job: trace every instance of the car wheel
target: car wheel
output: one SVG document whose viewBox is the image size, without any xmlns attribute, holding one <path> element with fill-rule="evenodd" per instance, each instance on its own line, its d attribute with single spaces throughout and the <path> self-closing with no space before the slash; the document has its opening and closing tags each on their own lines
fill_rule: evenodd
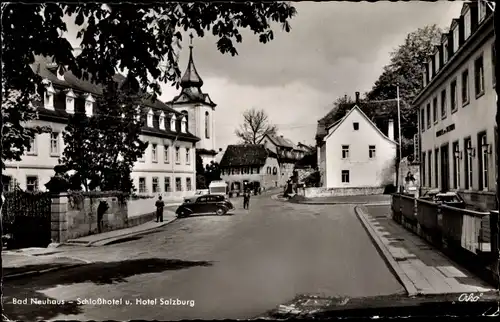
<svg viewBox="0 0 500 322">
<path fill-rule="evenodd" d="M 187 211 L 183 210 L 181 210 L 178 215 L 179 218 L 187 217 Z"/>
<path fill-rule="evenodd" d="M 227 210 L 221 207 L 220 207 L 216 210 L 216 214 L 219 216 L 225 215 L 227 211 Z"/>
</svg>

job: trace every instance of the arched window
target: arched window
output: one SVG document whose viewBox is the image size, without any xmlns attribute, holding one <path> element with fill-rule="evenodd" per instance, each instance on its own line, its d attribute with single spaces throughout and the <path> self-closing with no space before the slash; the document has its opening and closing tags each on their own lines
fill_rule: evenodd
<svg viewBox="0 0 500 322">
<path fill-rule="evenodd" d="M 210 137 L 210 126 L 209 113 L 208 110 L 205 114 L 205 136 L 208 140 Z"/>
<path fill-rule="evenodd" d="M 170 124 L 170 128 L 172 132 L 176 132 L 176 116 L 175 114 L 171 117 Z"/>
<path fill-rule="evenodd" d="M 266 172 L 268 173 L 266 174 L 271 174 L 271 167 L 268 166 Z"/>
<path fill-rule="evenodd" d="M 276 175 L 277 173 L 277 168 L 275 167 L 273 167 L 273 175 Z"/>
</svg>

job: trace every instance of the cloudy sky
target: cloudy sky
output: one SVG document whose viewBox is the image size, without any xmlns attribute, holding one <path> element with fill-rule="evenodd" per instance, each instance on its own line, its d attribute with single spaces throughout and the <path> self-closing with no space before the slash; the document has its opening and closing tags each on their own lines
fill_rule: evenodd
<svg viewBox="0 0 500 322">
<path fill-rule="evenodd" d="M 210 34 L 193 40 L 195 65 L 204 82 L 203 91 L 209 94 L 217 105 L 215 114 L 217 149 L 238 142 L 233 132 L 242 121 L 241 114 L 248 108 L 264 109 L 273 123 L 277 124 L 281 134 L 295 142 L 313 144 L 317 120 L 327 113 L 336 98 L 345 94 L 353 96 L 356 91 L 363 93 L 369 90 L 390 58 L 389 53 L 403 42 L 406 34 L 431 23 L 447 29 L 453 18 L 458 17 L 463 3 L 446 1 L 430 2 L 389 2 L 383 1 L 375 3 L 331 2 L 306 2 L 294 3 L 298 14 L 291 21 L 291 33 L 275 32 L 275 40 L 262 45 L 254 35 L 242 32 L 243 42 L 237 45 L 239 56 L 221 55 L 215 44 L 216 39 Z M 189 54 L 188 37 L 186 37 L 180 60 L 180 68 L 184 72 Z M 164 85 L 161 99 L 167 101 L 177 94 L 175 87 Z M 78 46 L 71 28 L 68 37 L 73 44 Z"/>
</svg>

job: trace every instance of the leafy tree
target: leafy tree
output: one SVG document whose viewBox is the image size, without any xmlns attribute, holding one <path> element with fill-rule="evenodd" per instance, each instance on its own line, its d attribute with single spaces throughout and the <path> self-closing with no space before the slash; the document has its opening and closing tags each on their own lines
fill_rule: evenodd
<svg viewBox="0 0 500 322">
<path fill-rule="evenodd" d="M 193 29 L 200 38 L 209 30 L 218 38 L 216 46 L 221 53 L 237 54 L 235 43 L 242 42 L 241 29 L 248 29 L 258 36 L 260 42 L 265 43 L 273 39 L 272 22 L 280 23 L 286 32 L 290 31 L 289 21 L 296 13 L 295 8 L 287 2 L 247 2 L 235 4 L 228 2 L 170 2 L 155 4 L 116 3 L 105 5 L 98 3 L 52 3 L 34 4 L 10 3 L 2 5 L 2 114 L 3 120 L 2 137 L 2 164 L 7 160 L 19 160 L 28 146 L 35 131 L 23 125 L 36 118 L 35 109 L 29 105 L 43 89 L 42 79 L 29 66 L 34 63 L 34 55 L 51 56 L 56 64 L 66 66 L 76 77 L 106 85 L 115 74 L 117 66 L 130 72 L 137 80 L 143 92 L 152 91 L 155 97 L 161 94 L 159 82 L 170 82 L 178 87 L 180 76 L 177 54 L 182 38 L 181 30 Z M 69 16 L 79 28 L 78 35 L 82 51 L 76 58 L 73 54 L 71 44 L 61 35 L 67 29 L 63 16 Z M 125 168 L 129 160 L 123 162 Z"/>
<path fill-rule="evenodd" d="M 205 169 L 203 165 L 203 161 L 201 157 L 197 152 L 196 155 L 196 187 L 199 189 L 206 189 L 207 187 L 205 176 Z"/>
<path fill-rule="evenodd" d="M 263 138 L 267 135 L 275 135 L 277 131 L 277 127 L 269 122 L 269 118 L 267 114 L 263 109 L 259 110 L 252 108 L 253 109 L 246 110 L 243 114 L 243 122 L 240 126 L 240 128 L 235 131 L 236 136 L 244 143 L 249 144 L 259 144 Z"/>
<path fill-rule="evenodd" d="M 208 187 L 211 182 L 217 180 L 222 180 L 221 175 L 221 171 L 218 163 L 213 161 L 211 161 L 209 165 L 208 163 L 205 168 L 205 173 L 204 177 L 205 177 L 206 186 Z"/>
<path fill-rule="evenodd" d="M 422 75 L 427 58 L 434 50 L 434 45 L 438 44 L 441 38 L 442 30 L 435 25 L 431 25 L 417 30 L 407 35 L 405 41 L 398 49 L 391 53 L 391 60 L 389 65 L 385 66 L 383 72 L 375 83 L 371 91 L 365 95 L 368 100 L 385 100 L 397 98 L 397 85 L 399 85 L 400 97 L 402 143 L 403 143 L 403 156 L 413 153 L 413 135 L 418 133 L 418 119 L 417 110 L 412 108 L 411 104 L 416 95 L 423 89 L 422 79 Z M 391 111 L 392 115 L 396 116 L 398 111 Z"/>
</svg>

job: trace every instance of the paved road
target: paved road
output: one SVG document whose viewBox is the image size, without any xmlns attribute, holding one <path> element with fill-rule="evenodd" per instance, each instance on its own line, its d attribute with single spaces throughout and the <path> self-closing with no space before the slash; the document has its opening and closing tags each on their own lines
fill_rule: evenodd
<svg viewBox="0 0 500 322">
<path fill-rule="evenodd" d="M 178 220 L 160 230 L 123 243 L 95 248 L 71 248 L 69 253 L 80 258 L 98 262 L 81 267 L 28 279 L 12 281 L 4 286 L 4 310 L 10 318 L 23 320 L 50 319 L 120 320 L 141 319 L 149 320 L 210 319 L 246 319 L 254 317 L 294 298 L 297 294 L 312 293 L 330 296 L 347 296 L 352 297 L 385 295 L 404 292 L 403 288 L 388 269 L 355 215 L 351 205 L 305 205 L 284 203 L 264 195 L 252 198 L 250 211 L 241 209 L 241 200 L 235 202 L 237 209 L 232 216 L 200 216 Z M 12 297 L 44 300 L 95 299 L 132 300 L 132 305 L 80 305 L 76 302 L 50 305 L 12 305 Z M 136 299 L 156 299 L 186 300 L 185 306 L 151 305 L 136 305 Z"/>
</svg>

